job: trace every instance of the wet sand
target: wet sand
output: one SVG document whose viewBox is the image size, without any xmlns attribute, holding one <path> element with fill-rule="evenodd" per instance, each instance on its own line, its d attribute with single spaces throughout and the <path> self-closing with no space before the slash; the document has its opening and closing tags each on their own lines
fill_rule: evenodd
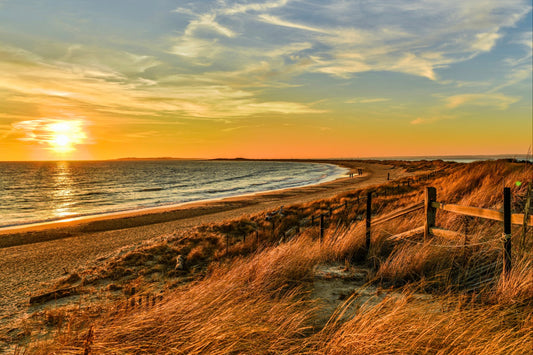
<svg viewBox="0 0 533 355">
<path fill-rule="evenodd" d="M 338 164 L 352 168 L 364 168 L 364 175 L 351 178 L 343 178 L 324 184 L 245 196 L 234 197 L 221 200 L 189 204 L 171 208 L 167 207 L 73 221 L 0 232 L 0 312 L 0 321 L 24 309 L 30 295 L 35 293 L 41 287 L 68 272 L 93 264 L 100 258 L 113 253 L 124 247 L 131 246 L 167 234 L 178 233 L 203 224 L 220 222 L 296 204 L 332 197 L 340 193 L 386 182 L 388 172 L 392 179 L 412 175 L 385 165 L 347 161 Z"/>
</svg>

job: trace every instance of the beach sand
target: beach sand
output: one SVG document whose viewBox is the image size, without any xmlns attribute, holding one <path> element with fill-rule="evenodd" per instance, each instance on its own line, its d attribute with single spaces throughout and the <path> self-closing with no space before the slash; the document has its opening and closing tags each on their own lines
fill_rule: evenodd
<svg viewBox="0 0 533 355">
<path fill-rule="evenodd" d="M 401 170 L 378 164 L 346 161 L 336 163 L 353 169 L 364 168 L 364 175 L 351 178 L 342 178 L 324 184 L 237 197 L 213 201 L 189 204 L 171 208 L 166 207 L 127 213 L 118 215 L 106 216 L 0 232 L 0 318 L 0 322 L 25 309 L 30 297 L 46 284 L 65 274 L 95 263 L 98 259 L 116 252 L 122 248 L 135 245 L 159 236 L 182 232 L 190 228 L 204 224 L 220 222 L 275 209 L 280 207 L 332 197 L 340 193 L 386 182 L 388 173 L 394 179 L 412 175 Z"/>
</svg>

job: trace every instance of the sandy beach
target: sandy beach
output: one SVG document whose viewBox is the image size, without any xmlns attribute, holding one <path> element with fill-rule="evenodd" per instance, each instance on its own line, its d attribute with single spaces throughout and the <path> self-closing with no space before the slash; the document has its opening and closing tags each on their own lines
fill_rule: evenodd
<svg viewBox="0 0 533 355">
<path fill-rule="evenodd" d="M 70 272 L 96 262 L 100 258 L 112 254 L 121 248 L 134 245 L 165 234 L 177 233 L 202 224 L 219 222 L 295 204 L 308 202 L 331 197 L 343 192 L 386 182 L 388 173 L 392 179 L 410 175 L 399 169 L 393 169 L 389 166 L 371 163 L 351 162 L 335 162 L 353 169 L 362 168 L 365 174 L 351 178 L 343 178 L 319 185 L 284 190 L 207 202 L 189 204 L 172 208 L 160 208 L 53 224 L 15 229 L 0 232 L 0 267 L 2 271 L 0 278 L 0 319 L 9 317 L 22 309 L 29 299 L 41 286 L 63 275 L 65 271 Z"/>
</svg>

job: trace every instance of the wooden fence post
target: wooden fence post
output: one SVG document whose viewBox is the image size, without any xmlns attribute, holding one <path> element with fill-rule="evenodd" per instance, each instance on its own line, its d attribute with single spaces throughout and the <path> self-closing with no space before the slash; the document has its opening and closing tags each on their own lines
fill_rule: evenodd
<svg viewBox="0 0 533 355">
<path fill-rule="evenodd" d="M 426 187 L 425 192 L 425 213 L 424 236 L 424 241 L 429 237 L 431 228 L 435 227 L 436 212 L 436 208 L 432 207 L 432 202 L 436 202 L 436 189 L 433 187 Z"/>
<path fill-rule="evenodd" d="M 320 242 L 322 242 L 323 241 L 325 225 L 324 224 L 324 213 L 320 214 Z"/>
<path fill-rule="evenodd" d="M 368 253 L 370 249 L 371 235 L 371 219 L 372 199 L 372 193 L 371 191 L 367 193 L 366 218 L 366 247 L 367 253 Z"/>
<path fill-rule="evenodd" d="M 521 242 L 520 244 L 522 249 L 525 248 L 526 239 L 526 235 L 528 230 L 528 226 L 527 221 L 529 216 L 529 212 L 531 204 L 532 192 L 532 186 L 533 182 L 529 182 L 528 185 L 526 201 L 524 209 L 524 215 L 523 226 Z"/>
<path fill-rule="evenodd" d="M 504 260 L 503 267 L 505 273 L 511 270 L 512 265 L 511 260 L 511 251 L 512 247 L 511 240 L 511 190 L 507 186 L 504 190 L 504 236 L 503 234 L 504 240 Z"/>
</svg>

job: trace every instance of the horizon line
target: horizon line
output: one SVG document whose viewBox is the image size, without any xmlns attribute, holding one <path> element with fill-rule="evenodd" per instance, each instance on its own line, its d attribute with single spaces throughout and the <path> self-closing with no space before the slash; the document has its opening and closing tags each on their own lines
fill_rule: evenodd
<svg viewBox="0 0 533 355">
<path fill-rule="evenodd" d="M 296 160 L 301 161 L 339 160 L 405 160 L 410 159 L 431 160 L 454 159 L 489 158 L 505 159 L 514 158 L 531 159 L 533 155 L 521 153 L 511 154 L 468 154 L 446 155 L 408 155 L 386 156 L 352 157 L 309 158 L 250 158 L 240 157 L 194 158 L 166 157 L 127 157 L 104 159 L 63 159 L 41 160 L 1 160 L 2 163 L 15 162 L 74 162 L 125 161 L 148 160 L 173 160 L 196 161 L 230 160 L 253 161 L 292 161 Z"/>
</svg>

